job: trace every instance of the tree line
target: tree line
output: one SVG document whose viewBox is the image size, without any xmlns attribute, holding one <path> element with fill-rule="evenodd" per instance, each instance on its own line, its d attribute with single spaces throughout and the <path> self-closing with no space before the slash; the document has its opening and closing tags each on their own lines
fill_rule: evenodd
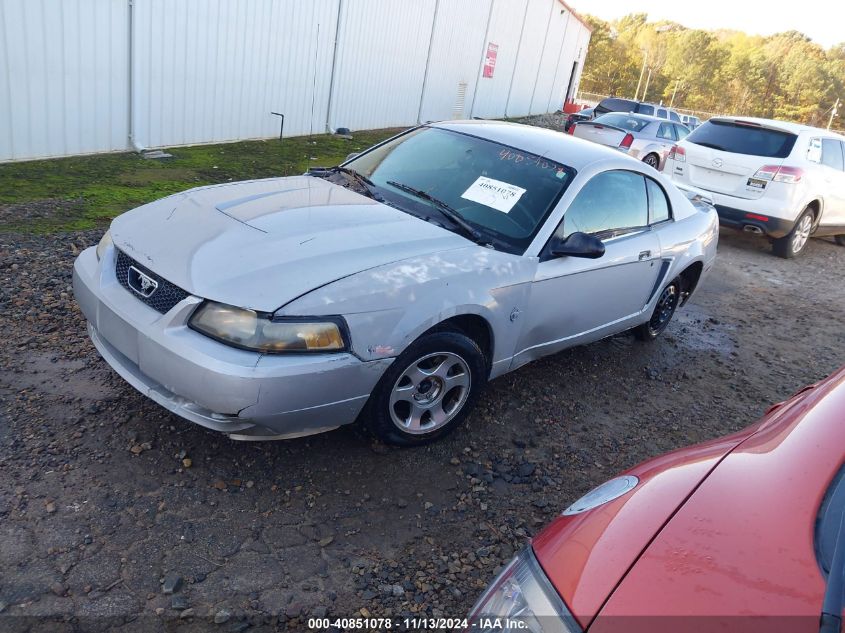
<svg viewBox="0 0 845 633">
<path fill-rule="evenodd" d="M 845 108 L 845 41 L 826 50 L 799 31 L 791 31 L 763 37 L 730 30 L 710 31 L 687 28 L 669 21 L 649 22 L 646 14 L 638 12 L 610 22 L 585 15 L 593 30 L 580 87 L 582 91 L 633 98 L 638 86 L 641 99 L 647 82 L 646 100 L 693 110 L 788 120 L 826 127 L 834 104 L 840 98 L 840 114 Z M 833 121 L 833 128 L 845 128 L 845 114 L 841 114 Z"/>
</svg>

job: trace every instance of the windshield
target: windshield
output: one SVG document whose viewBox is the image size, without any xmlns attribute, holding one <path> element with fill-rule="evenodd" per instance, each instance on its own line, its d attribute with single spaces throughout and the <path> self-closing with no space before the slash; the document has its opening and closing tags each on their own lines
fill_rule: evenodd
<svg viewBox="0 0 845 633">
<path fill-rule="evenodd" d="M 766 128 L 753 124 L 710 120 L 696 128 L 685 140 L 708 148 L 734 153 L 773 158 L 786 158 L 790 153 L 798 136 L 790 133 Z"/>
<path fill-rule="evenodd" d="M 412 214 L 440 222 L 443 213 L 438 208 L 445 205 L 499 249 L 514 253 L 524 252 L 572 179 L 574 173 L 572 169 L 553 161 L 494 142 L 458 132 L 423 126 L 410 131 L 379 146 L 343 165 L 369 178 L 388 203 Z M 443 219 L 442 226 L 453 229 L 449 219 Z M 431 197 L 436 201 L 424 199 L 419 192 Z"/>
<path fill-rule="evenodd" d="M 649 120 L 639 118 L 631 115 L 615 114 L 606 114 L 594 119 L 594 123 L 604 123 L 611 126 L 617 127 L 634 132 L 639 132 L 649 124 Z"/>
</svg>

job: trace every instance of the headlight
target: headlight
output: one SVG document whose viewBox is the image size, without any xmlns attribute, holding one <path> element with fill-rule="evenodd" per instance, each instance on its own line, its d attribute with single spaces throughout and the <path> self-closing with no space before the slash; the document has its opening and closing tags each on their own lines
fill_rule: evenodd
<svg viewBox="0 0 845 633">
<path fill-rule="evenodd" d="M 544 574 L 529 546 L 518 554 L 506 567 L 480 598 L 469 614 L 470 625 L 467 629 L 476 632 L 526 631 L 532 633 L 580 633 L 580 627 Z"/>
<path fill-rule="evenodd" d="M 308 319 L 273 318 L 270 314 L 243 309 L 215 302 L 207 301 L 196 310 L 189 321 L 190 327 L 217 340 L 237 347 L 264 352 L 323 352 L 342 351 L 347 349 L 342 318 L 326 317 L 312 320 Z"/>
<path fill-rule="evenodd" d="M 113 243 L 110 231 L 106 231 L 96 247 L 96 256 L 98 261 L 102 259 L 106 251 Z"/>
<path fill-rule="evenodd" d="M 640 480 L 634 476 L 628 475 L 614 478 L 598 486 L 579 499 L 564 510 L 562 514 L 566 516 L 582 513 L 609 502 L 625 494 L 636 486 Z"/>
</svg>

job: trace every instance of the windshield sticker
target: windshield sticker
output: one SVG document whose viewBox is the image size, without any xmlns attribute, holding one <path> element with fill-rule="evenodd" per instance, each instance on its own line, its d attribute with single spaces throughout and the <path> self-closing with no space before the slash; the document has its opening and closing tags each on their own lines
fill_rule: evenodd
<svg viewBox="0 0 845 633">
<path fill-rule="evenodd" d="M 464 199 L 469 200 L 506 213 L 512 209 L 526 191 L 526 189 L 501 181 L 481 176 L 460 196 Z"/>
</svg>

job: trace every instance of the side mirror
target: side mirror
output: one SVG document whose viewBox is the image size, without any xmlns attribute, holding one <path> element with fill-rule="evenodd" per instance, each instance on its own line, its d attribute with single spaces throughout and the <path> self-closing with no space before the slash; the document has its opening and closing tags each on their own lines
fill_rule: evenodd
<svg viewBox="0 0 845 633">
<path fill-rule="evenodd" d="M 550 248 L 551 254 L 556 257 L 567 256 L 594 259 L 602 257 L 605 252 L 605 247 L 602 241 L 598 237 L 581 232 L 575 232 L 563 239 L 553 238 Z"/>
<path fill-rule="evenodd" d="M 347 155 L 344 161 L 345 162 L 349 161 L 359 156 L 361 152 L 352 152 Z"/>
</svg>

